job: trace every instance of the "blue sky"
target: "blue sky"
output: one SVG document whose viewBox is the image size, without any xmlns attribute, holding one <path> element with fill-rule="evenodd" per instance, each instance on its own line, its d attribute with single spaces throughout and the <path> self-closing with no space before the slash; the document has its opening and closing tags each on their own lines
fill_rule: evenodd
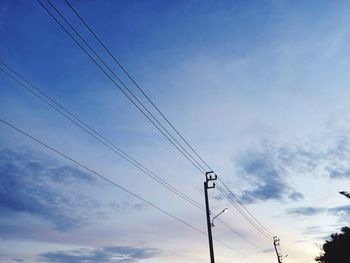
<svg viewBox="0 0 350 263">
<path fill-rule="evenodd" d="M 350 4 L 346 1 L 86 1 L 72 0 L 72 4 L 86 20 L 157 105 L 226 182 L 233 192 L 268 229 L 280 237 L 283 253 L 289 255 L 285 262 L 310 262 L 318 255 L 320 246 L 330 233 L 337 231 L 349 221 L 350 204 L 338 191 L 346 190 L 350 180 L 349 93 L 348 84 L 350 80 L 349 23 Z M 0 133 L 0 262 L 7 262 L 203 262 L 209 259 L 206 237 L 168 217 L 141 201 L 121 191 L 80 167 L 33 142 L 1 124 Z M 153 172 L 200 203 L 204 203 L 203 178 L 115 87 L 55 22 L 36 1 L 5 1 L 0 2 L 0 59 L 26 78 L 64 107 L 142 163 Z M 0 71 L 0 117 L 162 208 L 205 232 L 206 227 L 204 214 L 149 178 L 39 100 Z M 215 243 L 217 262 L 270 262 L 275 259 L 271 243 L 251 227 L 217 191 L 213 190 L 210 196 L 212 212 L 219 212 L 226 206 L 230 211 L 221 216 L 238 234 L 229 231 L 218 223 L 213 230 L 215 238 L 233 247 L 235 252 Z M 81 24 L 64 2 L 52 1 L 113 68 L 125 83 L 131 84 Z"/>
</svg>

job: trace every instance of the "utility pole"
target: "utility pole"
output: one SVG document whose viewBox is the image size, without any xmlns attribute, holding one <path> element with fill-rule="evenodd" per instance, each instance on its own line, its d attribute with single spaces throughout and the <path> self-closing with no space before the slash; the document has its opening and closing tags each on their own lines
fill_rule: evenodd
<svg viewBox="0 0 350 263">
<path fill-rule="evenodd" d="M 279 253 L 277 248 L 280 244 L 280 239 L 276 236 L 274 237 L 273 238 L 273 242 L 274 246 L 278 261 L 278 263 L 282 263 L 282 260 L 283 256 Z"/>
<path fill-rule="evenodd" d="M 206 210 L 207 223 L 208 233 L 209 248 L 210 254 L 210 261 L 211 263 L 215 263 L 214 252 L 212 234 L 212 225 L 210 217 L 211 212 L 209 208 L 208 189 L 215 188 L 215 184 L 213 181 L 211 185 L 209 185 L 210 182 L 215 180 L 217 179 L 217 175 L 212 171 L 209 172 L 206 172 L 206 180 L 204 183 L 205 200 Z M 213 176 L 214 174 L 214 178 Z"/>
</svg>

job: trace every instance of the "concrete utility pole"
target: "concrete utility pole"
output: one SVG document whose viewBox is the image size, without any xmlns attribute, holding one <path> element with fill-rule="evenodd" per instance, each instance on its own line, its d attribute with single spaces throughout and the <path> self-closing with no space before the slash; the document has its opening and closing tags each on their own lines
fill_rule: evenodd
<svg viewBox="0 0 350 263">
<path fill-rule="evenodd" d="M 280 244 L 280 239 L 276 236 L 274 237 L 273 238 L 273 242 L 274 246 L 278 261 L 278 263 L 282 263 L 282 260 L 283 256 L 279 253 L 277 248 Z"/>
<path fill-rule="evenodd" d="M 206 172 L 206 180 L 204 183 L 205 202 L 206 208 L 207 225 L 208 231 L 209 250 L 210 252 L 210 261 L 211 263 L 215 263 L 214 252 L 212 236 L 212 223 L 210 217 L 211 211 L 210 213 L 209 204 L 208 193 L 208 189 L 215 188 L 215 183 L 213 182 L 210 187 L 209 185 L 210 181 L 213 181 L 217 179 L 217 175 L 213 173 L 213 171 L 209 172 Z M 213 174 L 214 176 L 214 177 L 212 176 Z"/>
</svg>

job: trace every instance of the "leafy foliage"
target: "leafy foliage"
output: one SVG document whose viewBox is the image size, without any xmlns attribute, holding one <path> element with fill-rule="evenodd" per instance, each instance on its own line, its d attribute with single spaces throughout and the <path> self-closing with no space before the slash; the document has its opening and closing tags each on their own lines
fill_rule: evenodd
<svg viewBox="0 0 350 263">
<path fill-rule="evenodd" d="M 340 234 L 336 233 L 331 235 L 331 240 L 327 240 L 322 246 L 323 252 L 320 256 L 316 257 L 316 261 L 320 263 L 349 263 L 350 261 L 350 228 L 348 227 L 343 227 Z"/>
</svg>

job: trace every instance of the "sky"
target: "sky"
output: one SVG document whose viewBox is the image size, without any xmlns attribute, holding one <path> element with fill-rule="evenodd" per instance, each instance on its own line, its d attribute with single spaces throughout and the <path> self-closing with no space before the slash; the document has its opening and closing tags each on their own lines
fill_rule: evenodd
<svg viewBox="0 0 350 263">
<path fill-rule="evenodd" d="M 350 71 L 350 3 L 346 1 L 298 1 L 278 0 L 244 1 L 117 1 L 69 0 L 73 6 L 162 112 L 208 163 L 245 207 L 272 233 L 280 238 L 280 252 L 288 256 L 283 262 L 297 263 L 312 262 L 319 254 L 322 243 L 350 221 L 350 202 L 338 191 L 350 191 L 350 128 L 349 91 Z M 54 20 L 37 1 L 1 0 L 0 8 L 0 118 L 56 150 L 51 150 L 0 121 L 0 261 L 5 263 L 20 262 L 95 263 L 167 262 L 172 263 L 209 262 L 209 254 L 207 237 L 205 213 L 133 166 L 96 138 L 79 127 L 8 76 L 10 67 L 57 103 L 132 157 L 158 177 L 204 207 L 203 175 L 157 130 Z M 231 229 L 216 221 L 213 231 L 216 262 L 277 262 L 272 242 L 251 226 L 216 188 L 209 190 L 210 208 L 213 216 L 227 207 L 228 212 L 219 216 Z M 54 5 L 99 54 L 113 71 L 166 126 L 164 121 L 84 26 L 64 1 L 50 0 Z M 52 11 L 49 1 L 41 0 Z"/>
</svg>

